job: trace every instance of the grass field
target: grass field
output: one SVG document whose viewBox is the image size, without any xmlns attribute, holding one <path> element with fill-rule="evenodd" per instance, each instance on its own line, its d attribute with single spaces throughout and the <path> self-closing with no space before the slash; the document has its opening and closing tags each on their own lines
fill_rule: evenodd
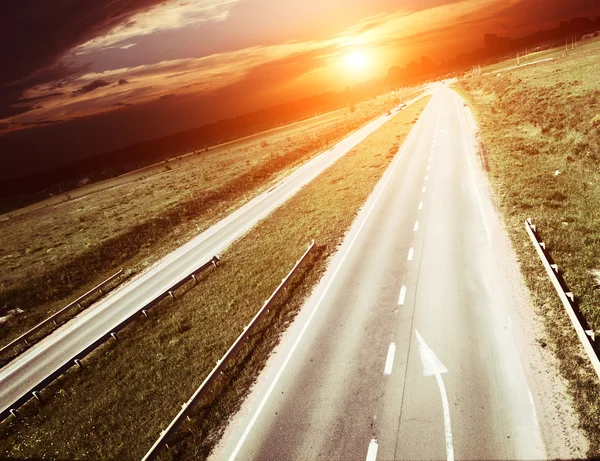
<svg viewBox="0 0 600 461">
<path fill-rule="evenodd" d="M 282 176 L 396 104 L 391 98 L 378 98 L 359 105 L 354 113 L 341 113 L 335 117 L 291 126 L 288 130 L 278 130 L 241 144 L 234 148 L 217 149 L 191 157 L 177 168 L 165 169 L 164 173 L 144 178 L 63 203 L 59 206 L 45 208 L 0 222 L 0 263 L 3 269 L 0 274 L 0 344 L 5 344 L 123 266 L 128 277 L 137 273 L 271 185 Z"/>
<path fill-rule="evenodd" d="M 202 149 L 172 158 L 102 181 L 87 184 L 63 193 L 58 193 L 45 199 L 20 208 L 9 211 L 0 215 L 0 222 L 4 220 L 9 219 L 44 208 L 61 205 L 72 200 L 87 196 L 106 189 L 124 185 L 130 182 L 143 179 L 153 175 L 162 174 L 170 170 L 183 167 L 187 167 L 189 162 L 198 163 L 197 156 L 206 157 L 206 151 Z M 281 136 L 286 136 L 296 131 L 317 129 L 330 122 L 338 121 L 347 115 L 348 109 L 340 109 L 335 111 L 290 124 L 279 127 L 214 146 L 210 147 L 210 156 L 236 151 L 264 142 L 269 142 Z M 0 200 L 0 211 L 2 208 L 2 200 Z"/>
<path fill-rule="evenodd" d="M 166 301 L 152 310 L 149 319 L 139 319 L 120 333 L 118 342 L 110 341 L 85 360 L 83 370 L 73 369 L 42 393 L 45 403 L 30 402 L 19 411 L 23 419 L 6 421 L 0 428 L 0 457 L 55 459 L 104 459 L 137 460 L 141 457 L 214 365 L 290 269 L 312 239 L 316 240 L 317 248 L 276 305 L 263 320 L 237 358 L 230 365 L 178 435 L 178 442 L 172 450 L 165 452 L 165 459 L 204 459 L 214 445 L 228 418 L 237 408 L 285 327 L 293 318 L 305 297 L 324 271 L 329 257 L 335 251 L 358 211 L 391 161 L 405 137 L 428 101 L 428 96 L 401 112 L 297 194 L 247 235 L 232 245 L 223 256 L 219 269 L 204 273 L 202 282 L 173 301 Z"/>
<path fill-rule="evenodd" d="M 564 272 L 563 276 L 575 295 L 582 314 L 591 327 L 600 331 L 600 282 L 597 271 L 600 264 L 600 40 L 580 42 L 579 47 L 565 55 L 563 50 L 554 50 L 553 60 L 496 74 L 467 77 L 459 81 L 458 87 L 472 107 L 480 129 L 480 151 L 484 165 L 487 168 L 514 245 L 519 255 L 522 270 L 540 312 L 546 320 L 548 344 L 560 359 L 560 372 L 568 380 L 581 423 L 590 439 L 590 456 L 600 456 L 600 386 L 578 342 L 576 335 L 560 302 L 524 229 L 524 220 L 529 216 L 537 226 L 552 256 Z"/>
</svg>

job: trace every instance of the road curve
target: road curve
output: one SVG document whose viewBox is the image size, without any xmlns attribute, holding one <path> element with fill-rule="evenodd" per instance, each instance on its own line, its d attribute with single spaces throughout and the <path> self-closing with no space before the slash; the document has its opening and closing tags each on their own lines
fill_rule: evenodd
<svg viewBox="0 0 600 461">
<path fill-rule="evenodd" d="M 207 230 L 160 261 L 148 270 L 138 276 L 25 352 L 0 370 L 0 420 L 7 416 L 9 410 L 17 403 L 23 403 L 37 386 L 101 337 L 113 331 L 115 327 L 138 312 L 140 308 L 155 299 L 170 287 L 230 245 L 321 173 L 391 118 L 395 114 L 382 116 L 353 133 L 330 149 L 304 164 L 269 190 L 261 194 Z M 424 96 L 424 94 L 410 101 L 412 103 Z"/>
<path fill-rule="evenodd" d="M 547 459 L 546 447 L 513 332 L 509 307 L 504 295 L 512 283 L 496 260 L 495 235 L 503 229 L 494 217 L 476 179 L 476 158 L 468 146 L 463 106 L 456 94 L 440 84 L 429 104 L 357 218 L 326 272 L 266 365 L 249 397 L 228 427 L 211 460 L 277 460 L 322 459 L 331 460 L 456 459 Z"/>
</svg>

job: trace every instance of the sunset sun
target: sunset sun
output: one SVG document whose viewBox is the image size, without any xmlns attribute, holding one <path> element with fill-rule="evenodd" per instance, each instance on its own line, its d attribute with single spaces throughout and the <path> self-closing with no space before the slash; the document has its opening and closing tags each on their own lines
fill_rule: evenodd
<svg viewBox="0 0 600 461">
<path fill-rule="evenodd" d="M 350 71 L 357 72 L 364 71 L 368 66 L 368 58 L 365 52 L 361 51 L 357 51 L 351 53 L 347 55 L 345 60 L 346 66 Z"/>
</svg>

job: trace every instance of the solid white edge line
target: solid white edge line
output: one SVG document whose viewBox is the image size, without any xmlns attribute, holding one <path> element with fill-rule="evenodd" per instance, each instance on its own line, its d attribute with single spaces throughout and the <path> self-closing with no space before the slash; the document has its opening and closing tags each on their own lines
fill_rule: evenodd
<svg viewBox="0 0 600 461">
<path fill-rule="evenodd" d="M 396 347 L 395 343 L 391 343 L 389 346 L 385 365 L 384 374 L 389 376 L 392 372 L 394 360 L 395 355 Z"/>
<path fill-rule="evenodd" d="M 407 290 L 405 285 L 404 284 L 401 288 L 399 296 L 398 305 L 404 305 L 406 294 L 406 292 Z"/>
<path fill-rule="evenodd" d="M 535 423 L 539 430 L 539 422 L 537 416 L 537 414 L 533 397 L 531 390 L 528 390 L 529 398 L 531 405 L 533 413 Z"/>
<path fill-rule="evenodd" d="M 411 247 L 409 250 L 408 255 L 407 261 L 408 259 L 408 261 L 412 261 L 413 260 L 414 252 L 414 248 Z"/>
<path fill-rule="evenodd" d="M 407 147 L 412 140 L 411 134 L 416 133 L 415 129 L 418 125 L 420 128 L 421 123 L 417 122 L 405 140 L 402 147 L 390 166 L 388 167 L 390 172 L 381 187 L 371 206 L 367 212 L 348 247 L 318 300 L 293 344 L 289 352 L 262 399 L 259 405 L 239 440 L 233 452 L 228 459 L 232 461 L 236 458 L 247 437 L 276 385 L 300 342 L 302 339 L 333 282 L 361 232 L 389 182 L 402 158 Z M 428 104 L 419 118 L 419 122 L 425 114 L 430 105 Z M 372 442 L 377 448 L 377 442 L 374 438 Z"/>
<path fill-rule="evenodd" d="M 366 461 L 375 461 L 377 457 L 378 445 L 378 443 L 376 439 L 372 439 L 369 445 L 367 454 Z"/>
<path fill-rule="evenodd" d="M 475 171 L 471 162 L 464 126 L 463 127 L 463 118 L 460 113 L 459 107 L 460 97 L 455 93 L 456 97 L 455 101 L 455 105 L 464 146 L 467 160 L 475 190 L 475 193 L 486 233 L 489 246 L 492 246 L 491 232 L 485 214 L 479 189 L 475 175 Z M 464 125 L 466 125 L 466 118 L 464 119 Z"/>
</svg>

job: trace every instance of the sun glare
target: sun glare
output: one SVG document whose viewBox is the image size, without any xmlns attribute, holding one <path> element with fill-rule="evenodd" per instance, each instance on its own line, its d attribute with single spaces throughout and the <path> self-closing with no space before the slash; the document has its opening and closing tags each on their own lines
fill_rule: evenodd
<svg viewBox="0 0 600 461">
<path fill-rule="evenodd" d="M 346 56 L 346 65 L 348 69 L 354 72 L 362 71 L 366 69 L 368 64 L 368 58 L 365 52 L 361 51 L 356 51 Z"/>
</svg>

